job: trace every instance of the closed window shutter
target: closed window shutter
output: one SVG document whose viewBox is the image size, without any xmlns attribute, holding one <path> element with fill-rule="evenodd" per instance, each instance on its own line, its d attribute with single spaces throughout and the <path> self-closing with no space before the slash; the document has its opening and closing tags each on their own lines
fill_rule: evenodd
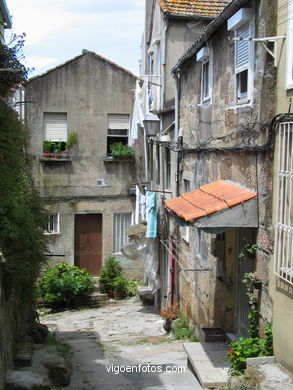
<svg viewBox="0 0 293 390">
<path fill-rule="evenodd" d="M 240 40 L 241 41 L 236 41 L 236 72 L 238 72 L 248 68 L 249 57 L 249 53 L 250 41 Z M 248 38 L 249 36 L 249 23 L 246 23 L 246 24 L 240 27 L 237 31 L 237 37 L 240 38 Z"/>
<path fill-rule="evenodd" d="M 116 252 L 118 251 L 129 242 L 129 240 L 125 230 L 127 227 L 131 225 L 131 220 L 132 214 L 130 213 L 115 213 L 114 216 L 114 222 L 113 243 L 113 251 Z"/>
<path fill-rule="evenodd" d="M 109 114 L 108 117 L 108 129 L 122 130 L 123 129 L 129 129 L 129 115 L 123 114 Z"/>
<path fill-rule="evenodd" d="M 56 141 L 54 142 L 62 141 L 66 142 L 67 140 L 67 114 L 65 113 L 44 113 L 44 139 L 47 140 Z"/>
</svg>

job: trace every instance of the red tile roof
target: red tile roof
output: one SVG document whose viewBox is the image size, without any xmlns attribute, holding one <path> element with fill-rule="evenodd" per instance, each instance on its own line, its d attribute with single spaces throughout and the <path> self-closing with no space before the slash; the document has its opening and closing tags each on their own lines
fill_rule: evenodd
<svg viewBox="0 0 293 390">
<path fill-rule="evenodd" d="M 160 4 L 162 11 L 172 16 L 187 16 L 191 17 L 196 16 L 208 17 L 213 18 L 217 16 L 231 1 L 227 0 L 166 0 L 160 0 Z"/>
<path fill-rule="evenodd" d="M 165 201 L 165 204 L 168 209 L 185 221 L 189 221 L 223 210 L 250 199 L 256 196 L 256 193 L 240 186 L 225 180 L 220 179 L 202 186 L 195 190 L 185 193 L 178 197 L 171 199 Z"/>
</svg>

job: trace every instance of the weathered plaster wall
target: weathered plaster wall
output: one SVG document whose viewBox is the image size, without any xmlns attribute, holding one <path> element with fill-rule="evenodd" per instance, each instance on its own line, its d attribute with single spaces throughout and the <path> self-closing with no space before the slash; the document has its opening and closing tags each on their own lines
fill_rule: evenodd
<svg viewBox="0 0 293 390">
<path fill-rule="evenodd" d="M 133 91 L 135 87 L 136 78 L 128 72 L 90 52 L 86 53 L 47 73 L 30 81 L 26 89 L 26 97 L 31 103 L 27 105 L 26 120 L 29 136 L 26 152 L 31 156 L 34 178 L 40 194 L 45 200 L 52 213 L 60 213 L 61 227 L 61 234 L 51 236 L 51 249 L 54 254 L 65 254 L 65 260 L 73 264 L 74 260 L 74 215 L 78 213 L 101 213 L 103 217 L 103 259 L 112 253 L 113 216 L 114 212 L 134 212 L 134 197 L 129 194 L 129 190 L 136 181 L 135 160 L 113 160 L 105 159 L 107 152 L 107 114 L 131 114 L 133 101 Z M 43 135 L 43 112 L 67 112 L 68 133 L 75 130 L 78 134 L 78 143 L 74 146 L 72 159 L 65 162 L 59 161 L 41 161 Z M 104 179 L 104 185 L 97 185 L 97 179 Z M 53 257 L 52 262 L 61 260 Z"/>
<path fill-rule="evenodd" d="M 292 334 L 293 324 L 293 316 L 288 314 L 293 312 L 293 288 L 288 284 L 280 280 L 274 273 L 274 259 L 271 255 L 270 262 L 271 265 L 268 276 L 270 285 L 270 292 L 273 302 L 273 327 L 274 353 L 278 361 L 292 369 L 293 367 L 293 357 L 292 353 L 293 347 L 293 338 Z M 281 113 L 287 113 L 290 105 L 290 101 L 293 97 L 293 89 L 286 89 L 286 55 L 288 48 L 288 41 L 285 39 L 280 45 L 279 60 L 277 70 L 277 101 L 276 114 Z M 277 35 L 282 35 L 287 34 L 288 25 L 283 16 L 287 12 L 288 0 L 280 0 L 277 2 L 279 23 L 278 24 Z M 278 151 L 278 143 L 276 142 L 275 148 L 274 171 L 274 196 L 273 207 L 274 225 L 276 216 L 278 202 L 276 190 Z"/>
<path fill-rule="evenodd" d="M 194 56 L 181 68 L 180 130 L 185 148 L 238 146 L 247 144 L 262 145 L 267 140 L 268 128 L 265 124 L 272 119 L 275 108 L 275 72 L 272 59 L 258 43 L 254 45 L 255 60 L 252 100 L 247 104 L 236 105 L 234 65 L 234 42 L 227 39 L 231 34 L 224 23 L 208 42 L 212 52 L 213 72 L 212 97 L 210 103 L 202 104 L 200 100 L 200 84 L 201 64 L 196 62 Z M 255 265 L 256 273 L 264 282 L 260 304 L 262 320 L 272 321 L 272 303 L 268 291 L 268 270 L 269 258 L 272 248 L 271 198 L 272 192 L 272 152 L 222 152 L 204 153 L 184 154 L 182 179 L 190 176 L 192 189 L 219 178 L 232 180 L 258 192 L 259 226 L 257 237 L 258 250 Z M 229 331 L 233 326 L 233 312 L 235 288 L 233 284 L 232 275 L 235 271 L 234 263 L 238 260 L 235 248 L 235 233 L 226 233 L 226 247 L 231 249 L 226 255 L 225 283 L 221 283 L 217 278 L 220 266 L 219 261 L 210 254 L 210 242 L 212 235 L 203 233 L 200 243 L 194 238 L 197 233 L 192 228 L 189 245 L 182 240 L 182 259 L 188 264 L 201 268 L 209 267 L 213 270 L 209 273 L 199 272 L 191 276 L 192 288 L 186 286 L 186 282 L 182 282 L 181 298 L 186 312 L 201 326 L 217 327 L 224 325 Z M 275 28 L 270 19 L 274 12 L 273 2 L 266 6 L 258 0 L 255 4 L 255 30 L 260 36 L 274 34 Z M 195 256 L 200 251 L 206 252 Z M 180 192 L 184 192 L 183 185 Z"/>
</svg>

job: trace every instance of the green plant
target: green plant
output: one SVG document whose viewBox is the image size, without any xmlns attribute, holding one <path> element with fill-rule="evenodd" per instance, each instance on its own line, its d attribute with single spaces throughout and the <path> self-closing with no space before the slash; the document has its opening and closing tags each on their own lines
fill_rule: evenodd
<svg viewBox="0 0 293 390">
<path fill-rule="evenodd" d="M 254 295 L 253 281 L 256 280 L 256 276 L 254 272 L 249 272 L 251 273 L 245 273 L 242 282 L 246 287 L 246 294 L 248 298 L 248 302 L 250 306 L 250 310 L 248 316 L 249 322 L 248 333 L 250 337 L 256 337 L 258 336 L 259 328 L 259 311 L 257 308 L 257 299 Z"/>
<path fill-rule="evenodd" d="M 111 291 L 115 290 L 113 285 L 115 278 L 120 277 L 122 276 L 123 272 L 122 267 L 119 261 L 115 259 L 114 255 L 110 257 L 106 259 L 105 265 L 102 268 L 99 275 L 99 281 L 101 290 L 105 292 Z"/>
<path fill-rule="evenodd" d="M 125 294 L 129 297 L 135 296 L 137 292 L 138 282 L 137 280 L 128 280 L 127 289 L 127 294 Z"/>
<path fill-rule="evenodd" d="M 43 143 L 43 150 L 45 150 L 50 151 L 52 146 L 52 142 L 49 140 L 44 140 Z"/>
<path fill-rule="evenodd" d="M 69 133 L 67 141 L 67 147 L 70 148 L 75 144 L 76 144 L 76 143 L 78 139 L 78 135 L 76 131 L 73 131 Z"/>
<path fill-rule="evenodd" d="M 273 340 L 272 331 L 272 327 L 270 323 L 267 323 L 264 328 L 265 339 L 264 344 L 264 350 L 267 356 L 269 356 L 273 355 Z"/>
<path fill-rule="evenodd" d="M 69 206 L 74 207 L 78 202 L 78 200 L 76 199 L 72 199 L 68 202 L 69 204 Z"/>
<path fill-rule="evenodd" d="M 255 255 L 257 248 L 257 244 L 253 244 L 249 243 L 245 245 L 244 246 L 240 252 L 238 257 L 241 259 L 243 259 L 245 256 L 245 252 L 251 257 L 253 257 Z"/>
<path fill-rule="evenodd" d="M 121 294 L 123 298 L 127 296 L 128 288 L 128 281 L 122 276 L 117 276 L 113 281 L 113 291 Z"/>
<path fill-rule="evenodd" d="M 120 142 L 116 143 L 114 143 L 110 145 L 110 149 L 112 156 L 116 157 L 121 156 L 130 156 L 134 154 L 135 152 L 135 150 Z"/>
<path fill-rule="evenodd" d="M 176 321 L 173 332 L 174 333 L 174 337 L 176 340 L 183 339 L 189 339 L 193 337 L 193 333 L 189 328 L 188 322 L 187 320 L 184 316 L 180 316 Z"/>
<path fill-rule="evenodd" d="M 72 266 L 66 263 L 59 263 L 48 269 L 44 274 L 37 282 L 37 291 L 38 297 L 42 298 L 47 305 L 54 308 L 63 307 L 69 307 L 73 305 L 77 299 L 85 298 L 94 291 L 94 282 L 87 270 Z"/>
</svg>

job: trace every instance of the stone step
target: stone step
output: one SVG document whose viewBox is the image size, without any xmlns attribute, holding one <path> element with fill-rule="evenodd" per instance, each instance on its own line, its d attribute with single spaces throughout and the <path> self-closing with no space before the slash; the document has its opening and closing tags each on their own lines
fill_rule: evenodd
<svg viewBox="0 0 293 390">
<path fill-rule="evenodd" d="M 183 347 L 186 353 L 188 361 L 200 383 L 203 388 L 215 388 L 226 385 L 228 381 L 228 372 L 230 365 L 228 361 L 223 359 L 227 352 L 227 345 L 223 343 L 210 343 L 191 342 L 187 343 L 183 343 Z"/>
<path fill-rule="evenodd" d="M 51 390 L 52 388 L 49 381 L 47 376 L 43 376 L 38 373 L 30 371 L 22 371 L 8 371 L 6 375 L 6 382 L 5 389 L 8 390 Z"/>
<path fill-rule="evenodd" d="M 88 303 L 89 307 L 93 307 L 94 308 L 102 306 L 102 303 L 104 303 L 108 301 L 108 296 L 107 294 L 103 294 L 98 292 L 94 292 L 89 296 L 89 300 Z"/>
<path fill-rule="evenodd" d="M 94 291 L 98 293 L 100 293 L 100 285 L 97 283 L 95 283 L 95 290 Z"/>
<path fill-rule="evenodd" d="M 22 367 L 29 367 L 31 364 L 33 352 L 33 344 L 29 343 L 25 343 L 27 344 L 22 344 L 18 349 L 14 360 L 14 364 L 16 369 Z"/>
</svg>

